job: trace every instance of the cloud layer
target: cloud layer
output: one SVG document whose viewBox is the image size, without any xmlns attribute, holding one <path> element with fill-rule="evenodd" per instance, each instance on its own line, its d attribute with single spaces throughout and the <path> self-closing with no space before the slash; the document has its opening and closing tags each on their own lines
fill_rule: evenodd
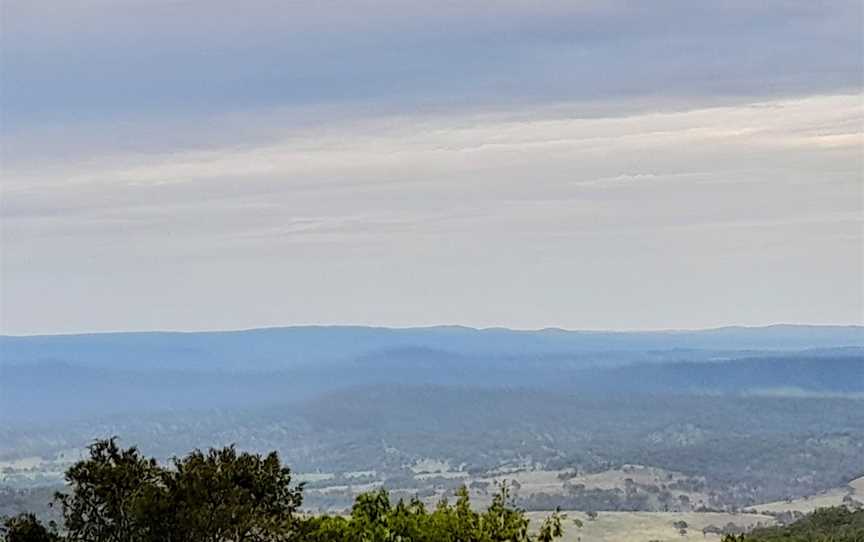
<svg viewBox="0 0 864 542">
<path fill-rule="evenodd" d="M 856 89 L 861 85 L 862 9 L 857 1 L 694 2 L 685 0 L 656 3 L 614 1 L 542 2 L 421 2 L 417 1 L 245 2 L 243 8 L 224 0 L 209 2 L 167 1 L 137 2 L 14 0 L 4 3 L 3 84 L 7 126 L 133 115 L 190 116 L 278 106 L 343 103 L 409 111 L 419 107 L 470 106 L 648 95 L 699 96 L 771 96 Z"/>
<path fill-rule="evenodd" d="M 443 323 L 529 327 L 618 328 L 695 327 L 739 323 L 860 321 L 862 312 L 862 180 L 861 7 L 856 3 L 541 2 L 451 3 L 252 3 L 239 14 L 233 2 L 78 2 L 9 2 L 3 31 L 2 329 L 7 332 L 241 327 L 310 322 L 351 322 L 401 325 Z"/>
</svg>

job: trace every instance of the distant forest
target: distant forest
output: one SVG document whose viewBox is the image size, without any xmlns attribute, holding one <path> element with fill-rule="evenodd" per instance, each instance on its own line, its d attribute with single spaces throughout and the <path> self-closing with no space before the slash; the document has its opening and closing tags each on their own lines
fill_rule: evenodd
<svg viewBox="0 0 864 542">
<path fill-rule="evenodd" d="M 6 542 L 120 541 L 139 542 L 272 542 L 550 542 L 563 536 L 565 529 L 581 529 L 581 520 L 566 521 L 566 515 L 555 511 L 532 530 L 524 512 L 512 500 L 506 484 L 501 486 L 485 511 L 474 510 L 466 487 L 456 490 L 453 502 L 443 499 L 430 509 L 417 499 L 393 501 L 387 491 L 382 489 L 358 495 L 348 515 L 311 515 L 300 513 L 304 485 L 293 483 L 291 470 L 283 466 L 275 452 L 264 455 L 239 452 L 232 447 L 194 452 L 173 460 L 171 466 L 163 466 L 132 448 L 122 449 L 113 438 L 91 444 L 89 458 L 77 462 L 65 472 L 69 488 L 54 497 L 62 512 L 62 521 L 45 524 L 31 512 L 4 519 L 0 532 Z M 820 541 L 859 542 L 864 534 L 864 510 L 840 507 L 818 510 L 787 526 L 760 528 L 746 534 L 726 534 L 724 542 Z M 686 531 L 686 522 L 680 521 L 681 531 Z"/>
<path fill-rule="evenodd" d="M 777 326 L 684 332 L 633 333 L 485 330 L 452 327 L 408 329 L 306 327 L 218 333 L 138 333 L 0 338 L 0 513 L 35 511 L 48 518 L 45 495 L 63 487 L 62 474 L 95 439 L 115 436 L 164 463 L 195 448 L 234 446 L 246 452 L 264 454 L 273 450 L 307 480 L 302 509 L 317 512 L 350 509 L 360 490 L 384 486 L 395 499 L 417 496 L 427 504 L 465 484 L 485 504 L 492 495 L 490 484 L 504 472 L 541 473 L 550 480 L 545 486 L 513 488 L 512 501 L 525 510 L 733 511 L 761 503 L 798 498 L 841 487 L 864 474 L 864 327 Z M 628 481 L 623 471 L 635 465 L 658 470 L 648 479 Z M 590 477 L 618 473 L 612 482 L 591 486 Z"/>
</svg>

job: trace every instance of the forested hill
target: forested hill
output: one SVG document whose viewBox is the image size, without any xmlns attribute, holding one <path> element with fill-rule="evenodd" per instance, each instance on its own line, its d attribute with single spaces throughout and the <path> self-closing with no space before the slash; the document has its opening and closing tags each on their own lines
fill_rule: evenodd
<svg viewBox="0 0 864 542">
<path fill-rule="evenodd" d="M 859 542 L 864 539 L 864 509 L 849 510 L 845 506 L 819 509 L 790 525 L 757 529 L 751 533 L 724 537 L 722 542 Z"/>
<path fill-rule="evenodd" d="M 750 393 L 791 395 L 798 394 L 861 394 L 864 398 L 864 350 L 845 349 L 829 353 L 812 352 L 704 363 L 682 362 L 663 364 L 644 364 L 593 371 L 590 380 L 595 389 L 607 389 L 622 392 L 630 391 L 655 393 L 662 392 Z"/>
<path fill-rule="evenodd" d="M 593 352 L 617 352 L 621 355 L 662 351 L 747 351 L 778 350 L 782 351 L 849 346 L 864 347 L 864 326 L 819 326 L 777 325 L 765 327 L 732 327 L 693 331 L 622 332 L 570 331 L 551 329 L 524 331 L 500 328 L 478 329 L 456 326 L 399 329 L 352 326 L 304 326 L 223 332 L 198 332 L 184 333 L 162 332 L 37 336 L 0 336 L 0 362 L 17 364 L 56 361 L 99 367 L 135 369 L 165 368 L 180 369 L 240 369 L 269 370 L 291 368 L 299 365 L 329 363 L 351 360 L 368 353 L 408 347 L 433 349 L 472 356 L 528 356 Z"/>
<path fill-rule="evenodd" d="M 411 470 L 429 460 L 461 476 L 489 477 L 502 466 L 552 472 L 569 469 L 598 474 L 633 464 L 673 471 L 690 480 L 689 491 L 713 507 L 742 506 L 816 493 L 862 476 L 860 455 L 864 445 L 864 351 L 861 328 L 780 327 L 658 333 L 529 332 L 451 328 L 397 330 L 366 328 L 291 328 L 230 333 L 136 334 L 3 338 L 0 367 L 0 460 L 6 460 L 6 483 L 24 486 L 59 482 L 56 469 L 98 437 L 118 436 L 163 459 L 210 444 L 277 450 L 305 473 L 326 473 L 337 488 L 346 473 L 366 472 L 369 479 L 408 491 L 440 491 L 444 483 Z M 629 499 L 622 485 L 610 493 L 563 489 L 564 480 L 552 473 L 557 501 L 536 493 L 519 497 L 530 508 L 601 506 L 614 510 L 656 509 L 655 494 Z M 310 493 L 310 505 L 326 508 L 348 505 L 352 494 L 332 494 L 323 486 Z"/>
<path fill-rule="evenodd" d="M 376 385 L 421 385 L 543 389 L 590 394 L 599 392 L 696 393 L 864 394 L 864 329 L 859 327 L 776 326 L 767 328 L 732 328 L 691 332 L 624 333 L 488 330 L 457 328 L 392 329 L 343 327 L 306 327 L 219 333 L 128 333 L 62 336 L 2 337 L 0 344 L 0 420 L 8 424 L 154 411 L 246 407 L 308 400 L 333 391 Z"/>
</svg>

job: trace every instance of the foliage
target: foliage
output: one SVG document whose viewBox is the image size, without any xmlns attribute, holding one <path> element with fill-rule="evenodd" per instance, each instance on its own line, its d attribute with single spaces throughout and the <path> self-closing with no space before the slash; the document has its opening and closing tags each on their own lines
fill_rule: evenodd
<svg viewBox="0 0 864 542">
<path fill-rule="evenodd" d="M 358 496 L 349 518 L 323 516 L 310 518 L 305 522 L 302 540 L 313 542 L 328 542 L 335 541 L 358 542 L 549 542 L 563 535 L 562 514 L 555 512 L 544 521 L 536 535 L 530 535 L 528 531 L 528 520 L 522 511 L 514 507 L 506 485 L 502 485 L 486 512 L 478 512 L 472 509 L 467 489 L 463 487 L 457 492 L 455 504 L 442 499 L 432 511 L 427 511 L 423 503 L 415 499 L 407 503 L 400 501 L 394 505 L 390 500 L 384 489 Z"/>
<path fill-rule="evenodd" d="M 283 467 L 276 452 L 265 456 L 238 452 L 231 446 L 205 453 L 197 450 L 165 467 L 139 453 L 136 448 L 120 449 L 115 439 L 97 441 L 90 448 L 90 458 L 76 463 L 66 473 L 71 492 L 55 495 L 63 510 L 64 530 L 62 537 L 45 528 L 33 515 L 20 515 L 5 522 L 4 540 L 11 542 L 272 542 L 292 541 L 334 542 L 549 542 L 563 535 L 562 514 L 556 512 L 545 519 L 536 535 L 528 534 L 529 521 L 523 511 L 515 507 L 506 484 L 501 486 L 485 513 L 473 510 L 466 486 L 459 489 L 452 505 L 445 498 L 431 512 L 418 500 L 391 502 L 389 493 L 382 489 L 357 496 L 349 517 L 327 516 L 303 517 L 297 512 L 302 502 L 303 485 L 292 485 L 290 469 Z"/>
<path fill-rule="evenodd" d="M 296 523 L 295 514 L 302 501 L 302 486 L 292 487 L 290 470 L 282 466 L 276 453 L 271 453 L 265 457 L 247 453 L 238 453 L 232 446 L 217 450 L 211 450 L 206 454 L 196 450 L 182 459 L 175 459 L 173 469 L 163 470 L 162 476 L 164 491 L 163 501 L 157 505 L 156 515 L 170 519 L 171 534 L 162 539 L 183 541 L 206 540 L 224 540 L 253 542 L 286 539 Z"/>
<path fill-rule="evenodd" d="M 68 469 L 65 479 L 74 488 L 71 494 L 56 493 L 56 498 L 62 507 L 65 527 L 70 541 L 86 541 L 119 540 L 134 542 L 147 540 L 152 521 L 148 513 L 148 503 L 159 490 L 160 470 L 155 460 L 143 457 L 136 448 L 120 449 L 114 439 L 96 441 L 90 448 L 90 459 L 78 462 Z"/>
<path fill-rule="evenodd" d="M 56 542 L 60 540 L 53 528 L 46 528 L 33 514 L 23 513 L 19 515 L 5 520 L 0 530 L 7 542 Z"/>
<path fill-rule="evenodd" d="M 66 494 L 57 493 L 56 499 L 62 506 L 66 540 L 86 542 L 118 541 L 129 542 L 190 542 L 207 541 L 256 542 L 284 540 L 292 533 L 296 521 L 295 514 L 301 502 L 301 486 L 292 487 L 290 470 L 283 467 L 275 453 L 265 456 L 237 452 L 232 446 L 207 452 L 195 451 L 181 459 L 175 459 L 171 468 L 160 466 L 154 459 L 143 457 L 136 448 L 120 449 L 114 439 L 97 441 L 90 448 L 90 457 L 70 467 L 66 475 L 72 492 Z"/>
<path fill-rule="evenodd" d="M 747 534 L 733 535 L 728 535 L 723 538 L 723 542 L 858 542 L 864 540 L 864 510 L 858 510 L 852 511 L 843 506 L 838 507 L 821 508 L 788 526 L 762 528 L 756 529 Z"/>
</svg>

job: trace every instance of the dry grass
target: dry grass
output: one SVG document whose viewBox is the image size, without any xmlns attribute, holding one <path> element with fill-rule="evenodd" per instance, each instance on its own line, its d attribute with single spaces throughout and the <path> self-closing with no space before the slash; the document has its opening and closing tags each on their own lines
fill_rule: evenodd
<svg viewBox="0 0 864 542">
<path fill-rule="evenodd" d="M 595 520 L 589 521 L 583 512 L 567 512 L 563 542 L 628 542 L 632 541 L 645 542 L 652 540 L 666 541 L 709 540 L 720 540 L 720 536 L 711 534 L 703 535 L 702 529 L 709 525 L 723 526 L 730 522 L 741 527 L 751 527 L 760 522 L 764 524 L 773 524 L 774 520 L 769 516 L 753 514 L 703 513 L 629 512 L 600 512 Z M 536 529 L 548 512 L 531 512 L 532 526 Z M 688 527 L 684 536 L 672 524 L 682 520 L 688 523 Z M 573 524 L 572 519 L 578 519 L 584 523 L 580 529 Z"/>
<path fill-rule="evenodd" d="M 790 511 L 795 511 L 803 513 L 808 513 L 813 511 L 818 508 L 825 507 L 839 506 L 843 504 L 844 497 L 849 494 L 851 489 L 852 497 L 860 501 L 864 501 L 864 476 L 850 482 L 847 487 L 833 489 L 820 494 L 790 501 L 792 502 L 780 501 L 758 505 L 749 508 L 759 511 L 779 512 Z"/>
</svg>

